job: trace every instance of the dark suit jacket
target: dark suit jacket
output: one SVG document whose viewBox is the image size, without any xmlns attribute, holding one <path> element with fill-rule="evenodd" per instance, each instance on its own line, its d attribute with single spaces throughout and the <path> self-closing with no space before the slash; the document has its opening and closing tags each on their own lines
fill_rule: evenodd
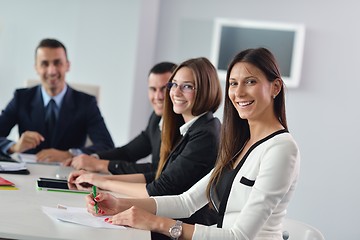
<svg viewBox="0 0 360 240">
<path fill-rule="evenodd" d="M 149 196 L 174 195 L 181 194 L 187 190 L 213 169 L 217 158 L 220 136 L 220 132 L 221 124 L 219 119 L 215 118 L 210 111 L 196 120 L 169 155 L 168 160 L 159 178 L 155 180 L 155 172 L 144 174 L 147 182 L 146 188 Z M 187 219 L 182 219 L 184 222 L 192 224 L 197 223 L 208 225 L 216 224 L 217 216 L 216 212 L 205 206 Z"/>
<path fill-rule="evenodd" d="M 155 180 L 156 169 L 154 172 L 144 174 L 148 185 L 146 186 L 149 196 L 170 195 L 181 194 L 187 190 L 210 171 L 214 166 L 217 157 L 220 134 L 220 130 L 221 124 L 219 119 L 215 118 L 211 112 L 208 112 L 197 120 L 189 129 L 169 155 L 168 160 L 159 178 Z"/>
<path fill-rule="evenodd" d="M 159 124 L 161 117 L 156 115 L 154 111 L 149 119 L 148 125 L 145 130 L 140 133 L 140 134 L 127 144 L 121 147 L 106 151 L 97 153 L 100 158 L 103 159 L 110 160 L 108 168 L 112 174 L 120 174 L 143 173 L 149 172 L 156 171 L 158 165 L 161 140 L 161 133 L 159 128 Z M 150 163 L 137 164 L 136 161 L 143 158 L 148 156 L 148 155 L 152 154 L 152 162 Z"/>
<path fill-rule="evenodd" d="M 47 139 L 36 148 L 26 152 L 29 153 L 36 153 L 43 149 L 50 148 L 55 148 L 61 150 L 67 150 L 70 148 L 79 148 L 85 153 L 93 153 L 97 151 L 105 150 L 113 148 L 114 144 L 106 126 L 97 104 L 95 97 L 75 90 L 69 86 L 65 94 L 59 114 L 54 135 L 54 139 L 52 143 Z M 45 109 L 41 93 L 41 86 L 40 85 L 30 88 L 16 90 L 13 98 L 0 115 L 0 148 L 8 144 L 9 140 L 6 138 L 9 134 L 11 130 L 16 124 L 18 125 L 19 135 L 28 130 L 38 132 L 45 137 Z M 88 135 L 94 145 L 85 148 L 85 144 Z"/>
</svg>

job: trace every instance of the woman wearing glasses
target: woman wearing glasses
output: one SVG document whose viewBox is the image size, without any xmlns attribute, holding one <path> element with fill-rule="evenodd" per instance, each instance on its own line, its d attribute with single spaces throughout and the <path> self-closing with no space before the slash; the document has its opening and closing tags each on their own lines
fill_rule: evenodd
<svg viewBox="0 0 360 240">
<path fill-rule="evenodd" d="M 163 114 L 162 139 L 160 153 L 160 159 L 157 171 L 152 173 L 121 175 L 100 175 L 83 171 L 73 172 L 69 177 L 69 182 L 77 184 L 87 182 L 102 189 L 120 193 L 135 197 L 142 197 L 180 194 L 187 190 L 210 171 L 214 166 L 218 151 L 221 123 L 213 114 L 218 108 L 221 102 L 221 88 L 216 69 L 207 58 L 194 58 L 181 63 L 172 74 L 167 85 L 168 90 L 165 94 L 164 110 Z M 209 224 L 214 222 L 201 221 Z M 193 216 L 194 222 L 197 217 Z"/>
<path fill-rule="evenodd" d="M 285 96 L 283 82 L 276 62 L 271 52 L 264 48 L 246 50 L 236 55 L 230 64 L 227 71 L 226 88 L 223 123 L 218 161 L 214 169 L 186 192 L 176 196 L 166 196 L 138 199 L 121 199 L 105 193 L 100 193 L 94 200 L 91 195 L 87 195 L 87 207 L 89 212 L 95 215 L 114 215 L 105 220 L 113 224 L 122 225 L 159 232 L 170 236 L 174 239 L 227 239 L 282 240 L 282 221 L 286 214 L 287 207 L 296 187 L 300 165 L 300 154 L 296 142 L 288 131 L 285 110 Z M 188 216 L 201 207 L 210 203 L 218 213 L 218 220 L 217 227 L 211 226 L 183 224 L 168 217 L 178 218 Z M 95 214 L 94 209 L 95 200 L 100 210 L 100 214 Z"/>
</svg>

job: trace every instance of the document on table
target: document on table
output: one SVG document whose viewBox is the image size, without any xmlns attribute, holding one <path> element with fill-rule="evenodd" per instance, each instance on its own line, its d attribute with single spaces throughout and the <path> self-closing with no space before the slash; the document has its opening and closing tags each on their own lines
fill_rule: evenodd
<svg viewBox="0 0 360 240">
<path fill-rule="evenodd" d="M 30 173 L 28 169 L 27 168 L 25 163 L 9 162 L 0 162 L 0 173 L 16 174 L 20 174 L 27 175 Z"/>
<path fill-rule="evenodd" d="M 36 154 L 19 153 L 18 152 L 17 157 L 21 162 L 28 163 L 47 164 L 45 165 L 60 165 L 60 163 L 58 162 L 39 162 L 38 163 Z"/>
<path fill-rule="evenodd" d="M 42 206 L 42 211 L 50 217 L 61 221 L 68 222 L 91 227 L 98 228 L 122 229 L 126 229 L 126 227 L 117 225 L 113 225 L 104 221 L 105 217 L 107 216 L 96 217 L 87 212 L 86 208 L 70 207 L 66 207 L 62 206 L 57 208 L 49 207 Z"/>
<path fill-rule="evenodd" d="M 18 153 L 18 157 L 22 162 L 29 163 L 35 163 L 37 162 L 37 158 L 35 154 L 34 154 Z"/>
<path fill-rule="evenodd" d="M 27 169 L 25 163 L 8 162 L 0 162 L 0 171 L 16 171 L 23 170 Z"/>
</svg>

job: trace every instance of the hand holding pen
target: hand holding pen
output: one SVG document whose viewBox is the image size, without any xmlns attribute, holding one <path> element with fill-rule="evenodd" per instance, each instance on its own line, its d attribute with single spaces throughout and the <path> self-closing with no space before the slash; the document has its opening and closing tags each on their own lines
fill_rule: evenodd
<svg viewBox="0 0 360 240">
<path fill-rule="evenodd" d="M 118 209 L 119 207 L 119 199 L 108 193 L 100 192 L 97 191 L 96 195 L 94 195 L 94 190 L 93 188 L 93 192 L 86 196 L 86 201 L 87 211 L 95 216 L 106 215 L 113 215 L 119 213 L 119 212 L 125 210 L 123 209 Z M 97 214 L 96 211 L 96 207 L 97 209 Z"/>
<path fill-rule="evenodd" d="M 92 188 L 92 192 L 95 203 L 94 208 L 96 214 L 98 214 L 98 204 L 95 200 L 95 199 L 97 195 L 96 191 L 96 189 L 97 191 L 96 186 L 93 185 Z"/>
</svg>

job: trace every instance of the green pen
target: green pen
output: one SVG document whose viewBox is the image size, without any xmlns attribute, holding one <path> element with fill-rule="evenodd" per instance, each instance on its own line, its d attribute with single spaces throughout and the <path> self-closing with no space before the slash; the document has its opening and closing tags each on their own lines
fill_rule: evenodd
<svg viewBox="0 0 360 240">
<path fill-rule="evenodd" d="M 95 198 L 97 194 L 96 191 L 96 186 L 93 185 L 92 188 L 93 194 L 93 198 Z M 94 206 L 96 214 L 98 213 L 98 206 L 96 201 L 95 200 L 95 205 Z"/>
</svg>

